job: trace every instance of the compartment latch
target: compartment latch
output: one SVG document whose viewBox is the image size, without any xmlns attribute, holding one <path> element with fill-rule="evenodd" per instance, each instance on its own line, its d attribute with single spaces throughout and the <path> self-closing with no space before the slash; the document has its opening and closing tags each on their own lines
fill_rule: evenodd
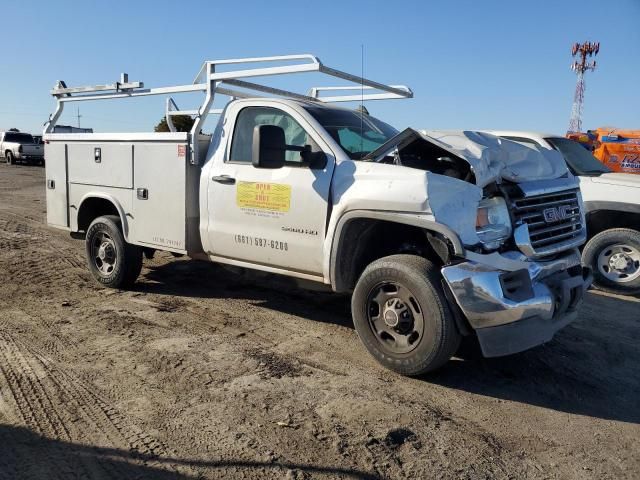
<svg viewBox="0 0 640 480">
<path fill-rule="evenodd" d="M 149 198 L 148 195 L 148 189 L 146 188 L 137 188 L 137 198 L 141 200 L 146 200 Z"/>
</svg>

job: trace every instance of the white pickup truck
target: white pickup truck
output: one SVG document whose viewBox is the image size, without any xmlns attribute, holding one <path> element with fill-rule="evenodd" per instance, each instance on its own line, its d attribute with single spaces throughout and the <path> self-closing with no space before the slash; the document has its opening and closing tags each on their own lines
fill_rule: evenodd
<svg viewBox="0 0 640 480">
<path fill-rule="evenodd" d="M 282 274 L 327 285 L 335 292 L 352 292 L 352 316 L 357 333 L 368 350 L 381 364 L 405 375 L 417 375 L 443 365 L 456 352 L 461 336 L 476 334 L 485 356 L 509 355 L 544 343 L 575 317 L 591 278 L 589 270 L 581 267 L 579 250 L 586 235 L 578 182 L 568 170 L 560 154 L 544 156 L 533 149 L 490 135 L 473 132 L 428 133 L 407 129 L 401 132 L 364 112 L 338 107 L 334 102 L 409 98 L 413 94 L 407 87 L 386 85 L 327 67 L 311 54 L 205 62 L 193 84 L 149 89 L 127 79 L 111 85 L 69 88 L 61 81 L 52 92 L 58 106 L 45 129 L 48 224 L 85 238 L 88 265 L 95 278 L 106 286 L 120 288 L 134 283 L 141 270 L 143 251 L 159 249 L 226 264 Z M 204 91 L 203 104 L 195 110 L 179 110 L 173 99 L 167 99 L 167 123 L 175 114 L 195 116 L 192 132 L 117 134 L 51 134 L 66 102 Z M 250 82 L 245 79 L 311 71 L 357 83 L 353 86 L 313 88 L 305 95 Z M 212 136 L 200 135 L 203 121 L 211 111 L 221 116 Z M 233 97 L 222 109 L 213 109 L 214 96 Z M 252 67 L 225 71 L 225 67 L 239 64 Z"/>
<path fill-rule="evenodd" d="M 582 254 L 584 264 L 590 266 L 594 273 L 594 285 L 600 289 L 616 293 L 629 294 L 640 294 L 640 176 L 627 173 L 614 173 L 599 161 L 587 150 L 576 142 L 557 135 L 517 131 L 492 131 L 493 134 L 527 145 L 558 151 L 563 154 L 569 168 L 580 179 L 580 186 L 585 206 L 588 240 Z"/>
<path fill-rule="evenodd" d="M 5 160 L 7 164 L 14 164 L 19 161 L 22 162 L 42 164 L 44 161 L 44 150 L 43 145 L 37 144 L 32 135 L 25 133 L 13 131 L 0 132 L 0 154 Z"/>
</svg>

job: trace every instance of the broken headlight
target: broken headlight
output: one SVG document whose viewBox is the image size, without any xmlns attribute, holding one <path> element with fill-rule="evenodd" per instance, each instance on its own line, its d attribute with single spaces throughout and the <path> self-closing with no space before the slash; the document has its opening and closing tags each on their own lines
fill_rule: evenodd
<svg viewBox="0 0 640 480">
<path fill-rule="evenodd" d="M 481 200 L 478 206 L 476 224 L 476 231 L 477 235 L 485 249 L 492 250 L 499 248 L 511 235 L 512 229 L 508 208 L 504 199 L 500 197 L 494 197 Z"/>
</svg>

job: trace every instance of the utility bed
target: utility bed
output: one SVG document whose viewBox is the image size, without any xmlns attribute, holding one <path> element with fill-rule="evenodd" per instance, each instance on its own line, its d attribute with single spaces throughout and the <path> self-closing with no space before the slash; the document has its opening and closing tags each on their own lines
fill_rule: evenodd
<svg viewBox="0 0 640 480">
<path fill-rule="evenodd" d="M 198 230 L 199 216 L 199 168 L 193 168 L 190 157 L 190 134 L 185 132 L 163 133 L 105 134 L 45 134 L 47 162 L 47 220 L 50 225 L 77 232 L 85 217 L 77 210 L 86 198 L 102 198 L 116 201 L 111 203 L 121 207 L 127 218 L 125 236 L 128 242 L 183 254 L 201 252 Z M 199 141 L 203 147 L 197 150 L 205 155 L 210 136 L 201 135 Z"/>
</svg>

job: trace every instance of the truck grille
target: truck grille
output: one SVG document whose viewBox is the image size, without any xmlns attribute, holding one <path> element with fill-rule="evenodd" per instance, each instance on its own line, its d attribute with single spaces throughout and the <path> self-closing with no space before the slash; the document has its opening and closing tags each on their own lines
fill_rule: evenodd
<svg viewBox="0 0 640 480">
<path fill-rule="evenodd" d="M 540 256 L 547 255 L 578 246 L 586 240 L 586 234 L 583 215 L 581 209 L 581 197 L 578 189 L 525 197 L 512 200 L 512 207 L 516 228 L 521 225 L 526 225 L 529 235 L 516 235 L 516 242 L 522 251 L 529 256 Z"/>
</svg>

